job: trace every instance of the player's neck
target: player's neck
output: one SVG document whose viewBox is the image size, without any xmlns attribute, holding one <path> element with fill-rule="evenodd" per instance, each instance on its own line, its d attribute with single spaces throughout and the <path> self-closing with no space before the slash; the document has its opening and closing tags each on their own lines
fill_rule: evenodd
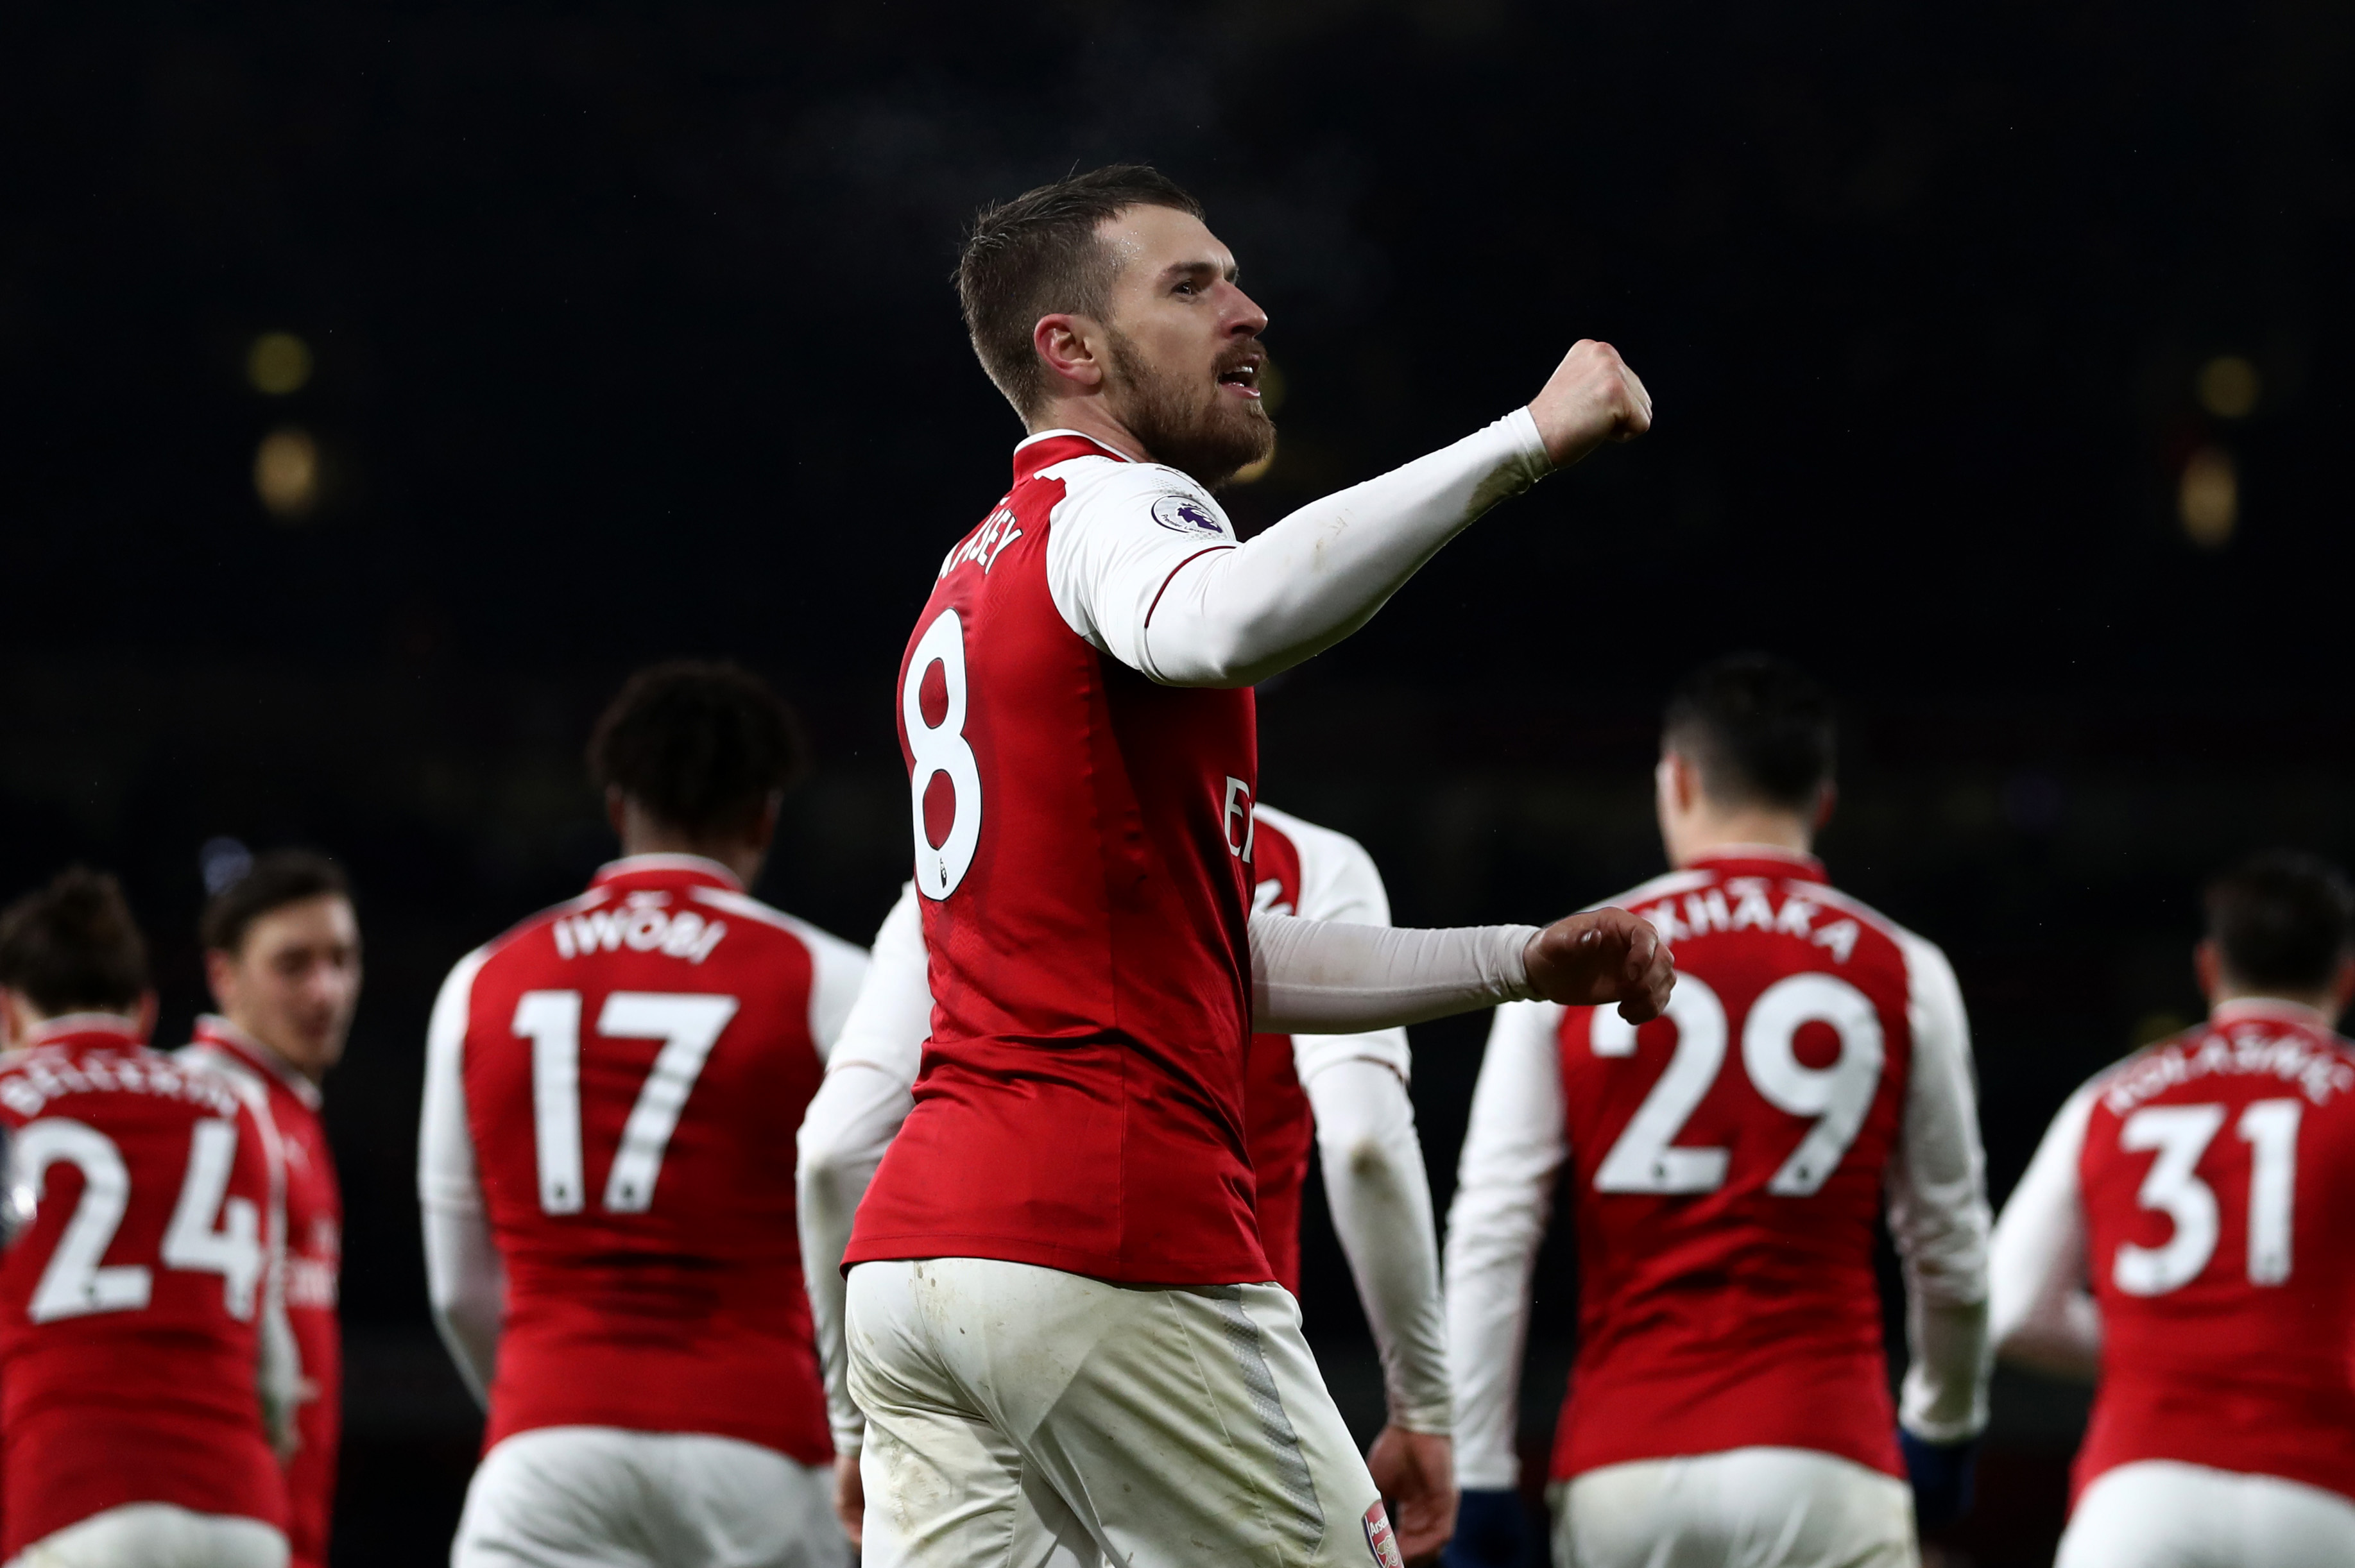
<svg viewBox="0 0 2355 1568">
<path fill-rule="evenodd" d="M 2337 1019 L 2343 1009 L 2343 1003 L 2335 993 L 2328 989 L 2309 993 L 2245 988 L 2229 984 L 2221 986 L 2209 997 L 2211 1019 L 2223 1009 L 2235 1004 L 2286 1005 L 2313 1013 L 2323 1028 L 2335 1028 Z"/>
<path fill-rule="evenodd" d="M 1766 848 L 1801 859 L 1811 855 L 1813 836 L 1800 818 L 1782 813 L 1743 811 L 1711 816 L 1706 820 L 1679 824 L 1668 847 L 1672 863 L 1679 869 L 1707 859 L 1723 858 L 1749 848 Z"/>
<path fill-rule="evenodd" d="M 1108 411 L 1101 396 L 1051 399 L 1036 417 L 1028 421 L 1028 432 L 1034 435 L 1047 431 L 1071 431 L 1087 437 L 1133 461 L 1153 462 L 1152 453 Z"/>
</svg>

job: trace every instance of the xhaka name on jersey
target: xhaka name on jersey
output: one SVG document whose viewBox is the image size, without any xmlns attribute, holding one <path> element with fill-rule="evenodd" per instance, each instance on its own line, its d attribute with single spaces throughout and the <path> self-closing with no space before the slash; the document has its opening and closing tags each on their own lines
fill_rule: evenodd
<svg viewBox="0 0 2355 1568">
<path fill-rule="evenodd" d="M 1668 944 L 1716 932 L 1768 931 L 1801 938 L 1829 952 L 1836 963 L 1847 963 L 1861 933 L 1858 921 L 1843 917 L 1816 927 L 1817 917 L 1830 912 L 1798 890 L 1784 890 L 1779 909 L 1774 901 L 1778 891 L 1769 880 L 1754 877 L 1734 877 L 1718 886 L 1636 907 L 1632 912 L 1651 924 Z"/>
</svg>

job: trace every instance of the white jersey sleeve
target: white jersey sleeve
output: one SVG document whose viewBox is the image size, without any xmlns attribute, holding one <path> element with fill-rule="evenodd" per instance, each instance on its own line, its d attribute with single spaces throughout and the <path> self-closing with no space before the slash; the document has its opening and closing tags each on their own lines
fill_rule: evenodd
<svg viewBox="0 0 2355 1568">
<path fill-rule="evenodd" d="M 1900 1424 L 1923 1440 L 1944 1444 L 1977 1435 L 1987 1425 L 1991 1353 L 1987 1334 L 1987 1240 L 1991 1223 L 1978 1128 L 1967 1019 L 1958 984 L 1942 951 L 1915 934 L 1898 932 L 1908 978 L 1908 1014 L 1913 1049 L 1899 1139 L 1888 1173 L 1888 1219 L 1907 1285 L 1910 1363 L 1900 1398 Z"/>
<path fill-rule="evenodd" d="M 1295 1069 L 1312 1109 L 1329 1210 L 1382 1361 L 1391 1422 L 1411 1431 L 1442 1434 L 1452 1427 L 1452 1394 L 1447 1375 L 1436 1239 L 1428 1178 L 1407 1086 L 1411 1072 L 1410 1046 L 1402 1028 L 1347 1034 L 1293 1036 Z M 1285 836 L 1299 853 L 1300 882 L 1297 913 L 1306 919 L 1386 927 L 1391 918 L 1385 888 L 1371 857 L 1353 838 L 1263 805 L 1254 812 Z"/>
<path fill-rule="evenodd" d="M 1325 1032 L 1400 1027 L 1530 997 L 1524 956 L 1539 928 L 1517 925 L 1443 929 L 1398 929 L 1254 912 L 1249 924 L 1254 1028 L 1268 1032 Z"/>
<path fill-rule="evenodd" d="M 464 1082 L 464 1051 L 473 982 L 488 954 L 487 947 L 463 958 L 446 979 L 430 1016 L 419 1154 L 419 1189 L 422 1214 L 429 1301 L 438 1331 L 477 1403 L 487 1404 L 504 1312 L 505 1282 L 484 1209 L 468 1123 Z"/>
<path fill-rule="evenodd" d="M 2089 1287 L 2087 1234 L 2079 1179 L 2079 1163 L 2099 1080 L 2079 1089 L 2057 1114 L 1995 1228 L 1991 1252 L 1990 1327 L 1997 1349 L 2005 1359 L 2049 1373 L 2090 1380 L 2098 1373 L 2104 1332 L 2099 1309 Z"/>
<path fill-rule="evenodd" d="M 932 1006 L 920 912 L 911 883 L 906 886 L 878 933 L 863 979 L 834 1044 L 824 1083 L 807 1108 L 797 1139 L 797 1208 L 803 1260 L 836 1445 L 840 1453 L 856 1453 L 863 1442 L 864 1422 L 847 1393 L 844 1283 L 840 1267 L 858 1203 L 892 1138 L 913 1105 L 911 1092 L 930 1030 Z"/>
<path fill-rule="evenodd" d="M 1549 1217 L 1555 1175 L 1570 1153 L 1557 1041 L 1564 1009 L 1556 1004 L 1530 1000 L 1497 1008 L 1478 1077 L 1449 1221 L 1444 1256 L 1448 1359 L 1455 1392 L 1458 1483 L 1466 1488 L 1504 1489 L 1518 1485 L 1518 1391 L 1529 1320 L 1531 1275 Z"/>
<path fill-rule="evenodd" d="M 1230 688 L 1252 685 L 1319 653 L 1363 625 L 1430 557 L 1495 503 L 1528 488 L 1551 469 L 1533 418 L 1525 407 L 1449 447 L 1299 509 L 1244 545 L 1205 489 L 1173 468 L 1101 458 L 1075 459 L 1043 471 L 1066 482 L 1067 493 L 1051 516 L 1046 559 L 1050 594 L 1074 632 L 1114 657 L 1165 685 Z"/>
</svg>

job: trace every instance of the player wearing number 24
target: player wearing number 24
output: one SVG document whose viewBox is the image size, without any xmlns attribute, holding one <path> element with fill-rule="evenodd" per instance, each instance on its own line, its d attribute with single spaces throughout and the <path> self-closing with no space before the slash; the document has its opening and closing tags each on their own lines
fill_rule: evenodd
<svg viewBox="0 0 2355 1568">
<path fill-rule="evenodd" d="M 420 1159 L 432 1302 L 462 1372 L 488 1403 L 485 1445 L 452 1552 L 453 1567 L 622 1563 L 830 1568 L 849 1559 L 830 1506 L 831 1443 L 795 1231 L 793 1137 L 868 965 L 865 953 L 746 895 L 772 841 L 783 793 L 803 766 L 792 717 L 768 688 L 732 666 L 661 666 L 633 677 L 599 726 L 591 759 L 624 850 L 579 898 L 537 915 L 460 962 L 446 983 L 432 1020 Z"/>
<path fill-rule="evenodd" d="M 2317 1568 L 2355 1563 L 2355 1047 L 2331 1031 L 2355 990 L 2355 901 L 2339 874 L 2306 857 L 2274 853 L 2243 864 L 2211 884 L 2197 971 L 2213 1008 L 2206 1024 L 2144 1049 L 2085 1083 L 2062 1108 L 2006 1209 L 1994 1243 L 1992 1318 L 2002 1355 L 2040 1371 L 2100 1379 L 2092 1418 L 2075 1466 L 2073 1511 L 2057 1559 L 2059 1568 Z"/>
<path fill-rule="evenodd" d="M 1915 1524 L 1964 1506 L 1971 1444 L 1987 1421 L 1987 1204 L 1962 997 L 1939 950 L 1830 886 L 1808 848 L 1833 800 L 1829 699 L 1797 669 L 1763 656 L 1734 656 L 1690 675 L 1669 703 L 1657 778 L 1660 822 L 1673 872 L 1612 901 L 1650 922 L 1674 950 L 1680 979 L 1663 1019 L 1635 1028 L 1608 1009 L 1526 1002 L 1499 1008 L 1476 1089 L 1444 1259 L 1465 1519 L 1450 1563 L 1490 1565 L 1516 1561 L 1516 1396 L 1532 1265 L 1557 1168 L 1566 1164 L 1580 1253 L 1579 1353 L 1552 1454 L 1555 1561 L 1601 1568 L 1668 1561 L 1891 1567 L 1916 1562 Z M 1872 1255 L 1883 1203 L 1906 1276 L 1912 1364 L 1892 1411 Z"/>
<path fill-rule="evenodd" d="M 0 1266 L 0 1427 L 5 1437 L 5 1514 L 0 1557 L 17 1563 L 135 1568 L 165 1562 L 215 1568 L 285 1568 L 287 1496 L 280 1458 L 292 1450 L 294 1360 L 282 1311 L 282 1168 L 262 1101 L 223 1076 L 176 1063 L 144 1044 L 155 1013 L 141 938 L 113 880 L 75 868 L 0 914 L 0 1013 L 12 1051 L 0 1059 L 0 1122 L 12 1140 L 8 1200 L 35 1202 Z"/>
</svg>

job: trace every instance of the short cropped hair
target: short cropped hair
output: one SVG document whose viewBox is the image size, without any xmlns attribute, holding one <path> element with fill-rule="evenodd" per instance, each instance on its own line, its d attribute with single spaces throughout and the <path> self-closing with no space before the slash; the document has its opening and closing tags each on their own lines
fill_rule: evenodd
<svg viewBox="0 0 2355 1568">
<path fill-rule="evenodd" d="M 59 873 L 46 887 L 18 899 L 0 914 L 0 985 L 23 993 L 42 1014 L 51 1017 L 83 1011 L 131 1012 L 149 987 L 145 944 L 115 877 L 76 865 Z"/>
<path fill-rule="evenodd" d="M 1675 689 L 1665 710 L 1663 744 L 1684 754 L 1697 768 L 1703 792 L 1720 806 L 1763 805 L 1790 810 L 1807 811 L 1834 774 L 1837 720 L 1829 695 L 1819 684 L 1788 661 L 1763 653 L 1739 653 L 1712 661 L 1689 673 Z"/>
<path fill-rule="evenodd" d="M 350 899 L 350 886 L 343 870 L 325 856 L 304 848 L 284 848 L 266 852 L 254 859 L 250 867 L 208 899 L 199 918 L 198 933 L 203 949 L 236 956 L 241 950 L 253 923 L 283 907 L 327 895 Z"/>
<path fill-rule="evenodd" d="M 1131 208 L 1153 205 L 1202 217 L 1202 208 L 1193 197 L 1149 165 L 1117 164 L 1071 176 L 982 210 L 968 233 L 954 279 L 972 343 L 988 376 L 1020 414 L 1028 418 L 1045 398 L 1045 373 L 1033 347 L 1033 329 L 1043 315 L 1060 313 L 1105 316 L 1115 271 L 1113 258 L 1095 234 L 1100 222 Z"/>
<path fill-rule="evenodd" d="M 809 770 L 809 749 L 794 711 L 762 679 L 729 662 L 674 661 L 642 669 L 631 677 L 597 722 L 586 758 L 592 781 L 602 789 L 616 789 L 666 827 L 700 837 L 747 832 L 769 799 L 798 783 Z"/>
<path fill-rule="evenodd" d="M 2232 979 L 2247 986 L 2296 990 L 2318 990 L 2330 985 L 2342 960 L 2355 943 L 2355 893 L 2339 869 L 2310 855 L 2280 849 L 2254 856 L 2211 880 L 2205 891 L 2207 932 Z"/>
</svg>

